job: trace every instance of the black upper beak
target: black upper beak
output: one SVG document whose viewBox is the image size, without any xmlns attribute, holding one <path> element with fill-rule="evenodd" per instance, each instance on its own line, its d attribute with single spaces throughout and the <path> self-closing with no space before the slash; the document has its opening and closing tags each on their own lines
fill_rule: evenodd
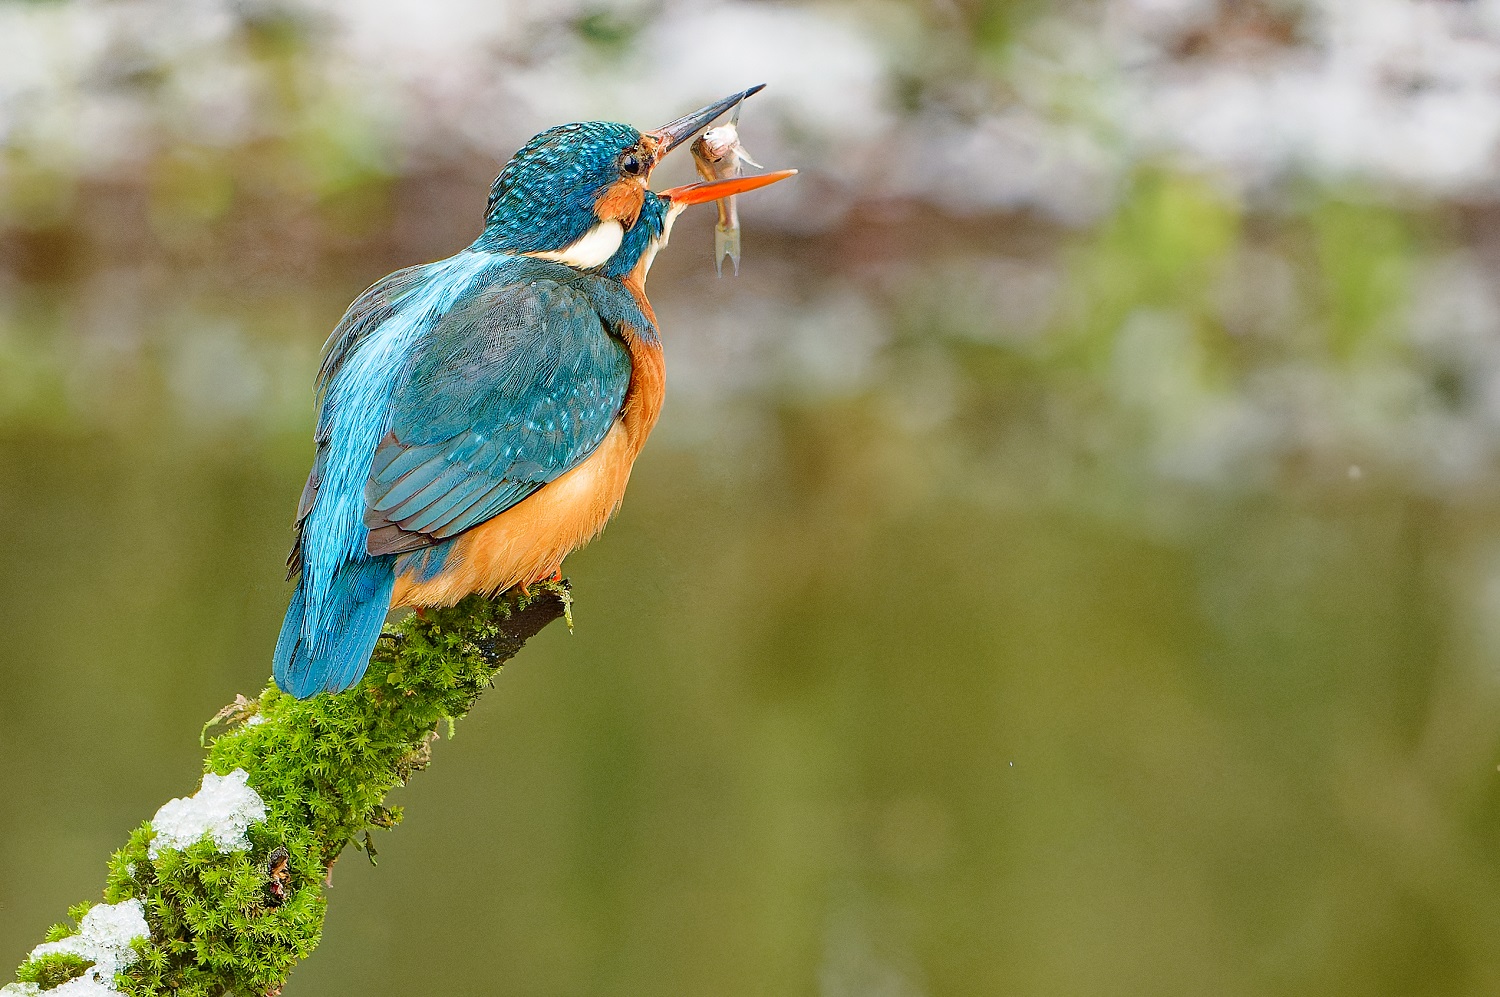
<svg viewBox="0 0 1500 997">
<path fill-rule="evenodd" d="M 760 84 L 718 101 L 677 119 L 651 132 L 659 141 L 656 157 L 658 161 L 673 148 L 688 139 L 746 98 L 764 89 L 765 84 Z"/>
</svg>

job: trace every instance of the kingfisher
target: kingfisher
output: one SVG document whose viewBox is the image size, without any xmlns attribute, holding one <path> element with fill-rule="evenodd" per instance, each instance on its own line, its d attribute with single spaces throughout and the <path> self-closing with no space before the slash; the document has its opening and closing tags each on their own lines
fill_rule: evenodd
<svg viewBox="0 0 1500 997">
<path fill-rule="evenodd" d="M 651 173 L 665 155 L 763 87 L 741 91 L 650 131 L 603 120 L 567 124 L 542 131 L 515 153 L 491 186 L 482 233 L 470 246 L 448 259 L 400 270 L 378 281 L 355 300 L 329 338 L 318 375 L 314 461 L 297 509 L 288 578 L 298 578 L 273 654 L 278 687 L 300 698 L 347 689 L 359 682 L 391 608 L 448 606 L 473 593 L 491 594 L 560 576 L 563 558 L 598 535 L 621 504 L 632 467 L 658 418 L 664 397 L 664 364 L 656 317 L 644 291 L 647 273 L 679 213 L 688 207 L 759 188 L 793 175 L 794 169 L 651 191 Z"/>
</svg>

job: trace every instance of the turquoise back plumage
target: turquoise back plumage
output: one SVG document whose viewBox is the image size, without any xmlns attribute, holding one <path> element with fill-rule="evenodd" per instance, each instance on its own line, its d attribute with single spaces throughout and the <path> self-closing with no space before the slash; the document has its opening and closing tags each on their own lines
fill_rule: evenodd
<svg viewBox="0 0 1500 997">
<path fill-rule="evenodd" d="M 299 697 L 352 685 L 363 672 L 388 607 L 395 576 L 389 563 L 370 562 L 366 555 L 367 532 L 362 525 L 364 484 L 369 472 L 369 456 L 388 429 L 390 399 L 413 344 L 430 331 L 488 263 L 479 254 L 462 254 L 429 266 L 402 271 L 378 283 L 358 299 L 336 331 L 321 375 L 315 463 L 301 504 L 291 565 L 302 574 L 279 636 L 273 663 L 277 685 Z"/>
</svg>

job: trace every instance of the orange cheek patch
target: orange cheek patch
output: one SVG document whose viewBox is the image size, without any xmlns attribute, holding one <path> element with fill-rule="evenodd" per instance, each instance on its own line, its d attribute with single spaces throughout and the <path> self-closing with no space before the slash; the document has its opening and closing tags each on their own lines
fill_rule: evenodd
<svg viewBox="0 0 1500 997">
<path fill-rule="evenodd" d="M 637 220 L 644 201 L 645 188 L 639 182 L 623 179 L 608 186 L 595 203 L 594 212 L 601 221 L 618 221 L 626 229 L 631 228 Z"/>
</svg>

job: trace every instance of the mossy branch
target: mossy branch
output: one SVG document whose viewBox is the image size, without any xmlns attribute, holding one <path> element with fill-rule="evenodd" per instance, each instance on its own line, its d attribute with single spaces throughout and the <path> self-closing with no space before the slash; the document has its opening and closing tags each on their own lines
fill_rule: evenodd
<svg viewBox="0 0 1500 997">
<path fill-rule="evenodd" d="M 110 861 L 104 903 L 88 925 L 82 923 L 93 905 L 81 904 L 68 911 L 80 927 L 54 926 L 45 938 L 61 949 L 32 955 L 17 971 L 18 983 L 0 990 L 4 995 L 55 992 L 63 997 L 121 992 L 139 997 L 205 997 L 278 994 L 293 966 L 312 952 L 320 937 L 326 906 L 324 889 L 339 854 L 351 843 L 375 860 L 370 830 L 398 824 L 402 811 L 385 805 L 386 794 L 428 764 L 432 740 L 469 711 L 506 661 L 547 624 L 570 613 L 570 598 L 566 583 L 541 583 L 492 601 L 473 596 L 452 609 L 430 610 L 386 630 L 362 682 L 347 692 L 300 701 L 269 686 L 255 701 L 241 697 L 205 727 L 206 773 L 222 777 L 241 770 L 264 805 L 264 819 L 249 824 L 239 842 L 227 849 L 208 832 L 193 845 L 151 848 L 160 831 L 144 822 Z M 146 922 L 150 937 L 133 936 L 105 919 L 113 910 Z M 114 930 L 119 960 L 97 938 Z"/>
</svg>

